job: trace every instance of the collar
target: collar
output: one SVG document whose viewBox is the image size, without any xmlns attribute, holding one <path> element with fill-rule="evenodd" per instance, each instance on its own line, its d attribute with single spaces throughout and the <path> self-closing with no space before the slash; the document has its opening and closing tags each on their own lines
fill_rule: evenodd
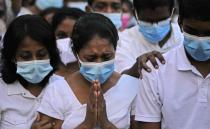
<svg viewBox="0 0 210 129">
<path fill-rule="evenodd" d="M 184 48 L 184 45 L 183 44 L 179 46 L 176 51 L 176 65 L 178 70 L 181 71 L 187 71 L 192 70 L 193 67 L 190 62 L 188 58 L 187 57 L 186 52 Z"/>
<path fill-rule="evenodd" d="M 8 91 L 8 95 L 17 95 L 24 94 L 26 90 L 24 89 L 18 81 L 14 82 L 13 84 L 7 85 Z"/>
</svg>

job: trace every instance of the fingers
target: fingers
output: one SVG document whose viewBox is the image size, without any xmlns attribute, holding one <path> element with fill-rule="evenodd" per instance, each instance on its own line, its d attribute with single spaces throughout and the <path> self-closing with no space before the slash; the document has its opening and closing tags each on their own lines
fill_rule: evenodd
<svg viewBox="0 0 210 129">
<path fill-rule="evenodd" d="M 159 68 L 159 66 L 157 62 L 156 58 L 163 64 L 165 64 L 165 60 L 161 53 L 157 51 L 152 51 L 154 52 L 151 52 L 144 54 L 139 57 L 138 58 L 137 60 L 138 64 L 138 68 L 140 76 L 141 79 L 142 77 L 142 72 L 141 74 L 142 69 L 143 69 L 148 72 L 151 72 L 151 68 L 149 66 L 148 68 L 147 62 L 150 61 L 154 68 L 157 69 Z"/>
<path fill-rule="evenodd" d="M 159 67 L 158 63 L 157 63 L 155 55 L 152 53 L 150 55 L 149 53 L 148 59 L 151 63 L 155 69 L 158 69 Z"/>
<path fill-rule="evenodd" d="M 41 126 L 41 127 L 45 125 L 50 123 L 52 125 L 49 121 L 50 120 L 43 120 L 37 123 Z"/>
<path fill-rule="evenodd" d="M 165 60 L 163 56 L 160 52 L 157 51 L 153 51 L 153 52 L 155 56 L 156 57 L 157 57 L 162 64 L 165 64 Z"/>
<path fill-rule="evenodd" d="M 37 114 L 36 122 L 39 122 L 41 119 L 40 113 Z"/>
<path fill-rule="evenodd" d="M 151 72 L 151 69 L 146 65 L 148 64 L 146 64 L 148 60 L 147 55 L 148 54 L 145 54 L 137 58 L 137 65 L 138 63 L 137 68 L 138 66 L 137 70 L 138 68 L 139 77 L 142 78 L 143 76 L 142 75 L 142 71 L 143 69 L 148 72 Z"/>
<path fill-rule="evenodd" d="M 55 125 L 55 123 L 54 122 L 50 122 L 47 120 L 43 120 L 39 122 L 36 122 L 32 125 L 32 129 L 52 129 Z"/>
<path fill-rule="evenodd" d="M 55 123 L 48 123 L 43 126 L 42 125 L 42 129 L 52 129 L 55 125 Z"/>
</svg>

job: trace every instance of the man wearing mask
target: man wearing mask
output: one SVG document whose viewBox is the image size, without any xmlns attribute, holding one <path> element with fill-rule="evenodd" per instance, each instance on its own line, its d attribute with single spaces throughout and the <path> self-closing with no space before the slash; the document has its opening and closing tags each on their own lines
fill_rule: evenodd
<svg viewBox="0 0 210 129">
<path fill-rule="evenodd" d="M 118 30 L 119 29 L 120 29 L 122 25 L 121 16 L 122 9 L 122 5 L 121 0 L 86 0 L 88 1 L 88 5 L 86 7 L 86 11 L 89 12 L 94 12 L 102 14 L 109 18 L 114 24 Z"/>
<path fill-rule="evenodd" d="M 158 70 L 153 70 L 151 74 L 144 73 L 144 77 L 141 82 L 141 86 L 139 92 L 139 96 L 137 100 L 135 119 L 140 123 L 138 128 L 145 129 L 209 129 L 210 125 L 209 121 L 210 119 L 210 107 L 209 109 L 210 102 L 210 98 L 209 94 L 210 90 L 210 24 L 210 15 L 208 11 L 210 7 L 210 0 L 179 0 L 179 9 L 180 21 L 184 35 L 184 40 L 183 44 L 167 53 L 164 56 L 166 61 L 166 65 L 161 65 Z"/>
<path fill-rule="evenodd" d="M 177 23 L 172 23 L 171 18 L 173 14 L 174 4 L 174 0 L 134 0 L 134 5 L 136 17 L 138 20 L 138 24 L 132 28 L 124 31 L 121 35 L 121 41 L 118 47 L 116 57 L 116 67 L 117 71 L 137 77 L 139 77 L 138 69 L 139 61 L 138 59 L 140 55 L 155 50 L 164 53 L 173 48 L 179 45 L 183 42 L 183 36 Z"/>
<path fill-rule="evenodd" d="M 58 8 L 62 8 L 64 4 L 63 0 L 36 0 L 35 4 L 27 7 L 22 7 L 20 11 L 17 16 L 21 16 L 27 14 L 36 14 L 36 15 L 40 14 L 40 12 L 48 8 L 53 7 Z"/>
</svg>

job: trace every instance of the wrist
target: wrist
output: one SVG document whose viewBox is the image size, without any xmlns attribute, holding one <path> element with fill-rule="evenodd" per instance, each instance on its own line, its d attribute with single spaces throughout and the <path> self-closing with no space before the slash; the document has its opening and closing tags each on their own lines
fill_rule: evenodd
<svg viewBox="0 0 210 129">
<path fill-rule="evenodd" d="M 104 122 L 101 126 L 101 129 L 118 129 L 109 121 Z"/>
<path fill-rule="evenodd" d="M 138 64 L 136 62 L 132 67 L 122 72 L 122 74 L 126 74 L 134 77 L 139 78 L 140 74 L 139 76 L 138 68 Z"/>
<path fill-rule="evenodd" d="M 94 127 L 94 123 L 92 122 L 90 121 L 92 120 L 86 120 L 82 123 L 82 127 L 84 127 L 81 129 L 92 129 Z"/>
<path fill-rule="evenodd" d="M 104 119 L 100 121 L 100 127 L 103 129 L 109 129 L 110 128 L 112 124 L 111 123 L 108 119 Z"/>
</svg>

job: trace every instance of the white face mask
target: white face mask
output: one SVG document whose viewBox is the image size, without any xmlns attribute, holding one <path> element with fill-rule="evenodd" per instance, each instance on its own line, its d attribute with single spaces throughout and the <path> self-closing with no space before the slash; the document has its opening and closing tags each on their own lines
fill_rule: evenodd
<svg viewBox="0 0 210 129">
<path fill-rule="evenodd" d="M 76 57 L 75 57 L 71 48 L 70 42 L 71 44 L 71 39 L 69 38 L 64 38 L 66 39 L 61 39 L 57 40 L 57 48 L 59 49 L 59 53 L 61 60 L 65 66 L 66 65 L 69 63 L 71 63 L 77 61 Z"/>
<path fill-rule="evenodd" d="M 73 8 L 78 8 L 84 11 L 85 11 L 86 5 L 87 7 L 87 2 L 68 2 L 67 6 Z"/>
</svg>

